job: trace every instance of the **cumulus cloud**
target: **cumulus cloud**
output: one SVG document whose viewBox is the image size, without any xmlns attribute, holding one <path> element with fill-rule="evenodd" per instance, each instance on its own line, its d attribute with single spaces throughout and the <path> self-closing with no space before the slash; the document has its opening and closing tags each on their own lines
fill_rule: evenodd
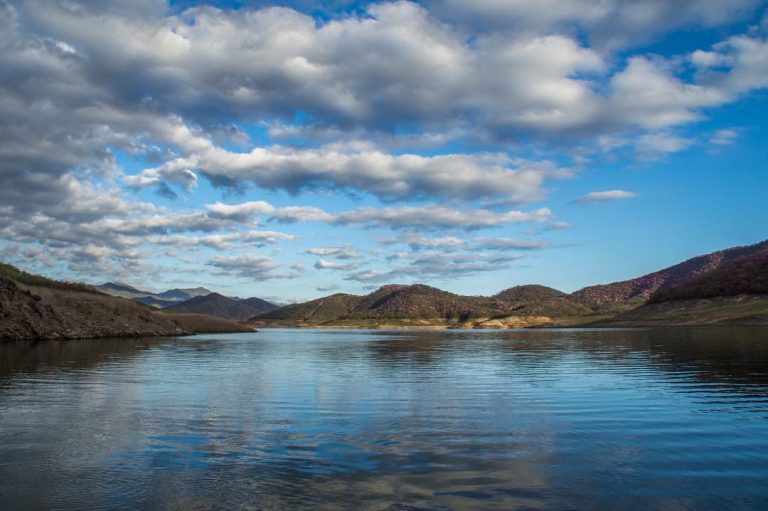
<svg viewBox="0 0 768 511">
<path fill-rule="evenodd" d="M 629 199 L 637 197 L 636 193 L 624 190 L 610 190 L 604 191 L 591 192 L 576 200 L 575 203 L 586 204 L 592 204 L 620 200 Z"/>
<path fill-rule="evenodd" d="M 635 145 L 636 149 L 641 156 L 646 159 L 655 159 L 663 155 L 679 152 L 684 150 L 691 146 L 694 142 L 693 140 L 668 133 L 652 133 L 639 137 Z"/>
<path fill-rule="evenodd" d="M 527 222 L 546 223 L 552 219 L 553 213 L 547 208 L 542 208 L 529 212 L 514 210 L 503 213 L 498 213 L 487 210 L 458 210 L 439 206 L 430 205 L 422 207 L 379 208 L 363 208 L 340 214 L 335 218 L 334 223 L 340 225 L 362 225 L 368 227 L 386 227 L 394 229 L 411 228 L 433 229 L 438 228 L 456 228 L 470 230 L 497 226 L 509 223 L 523 223 Z"/>
<path fill-rule="evenodd" d="M 210 204 L 205 207 L 211 212 L 205 217 L 214 221 L 222 219 L 228 220 L 250 218 L 256 211 L 265 213 L 273 220 L 286 223 L 315 221 L 336 225 L 358 225 L 368 228 L 381 227 L 395 229 L 422 228 L 431 229 L 451 228 L 471 230 L 508 224 L 527 223 L 550 223 L 554 221 L 552 211 L 547 208 L 541 208 L 531 211 L 512 210 L 500 213 L 485 209 L 456 209 L 430 204 L 423 206 L 385 207 L 387 208 L 365 207 L 339 213 L 330 213 L 319 208 L 302 206 L 276 207 L 264 201 L 225 205 L 220 203 Z M 334 250 L 321 248 L 312 250 L 325 251 Z M 329 255 L 319 253 L 315 255 Z"/>
<path fill-rule="evenodd" d="M 282 189 L 294 194 L 307 189 L 318 189 L 330 186 L 352 191 L 363 191 L 388 200 L 401 200 L 440 197 L 470 200 L 489 197 L 499 198 L 512 202 L 524 202 L 540 198 L 543 194 L 541 187 L 545 178 L 558 172 L 549 166 L 533 165 L 514 166 L 510 158 L 503 154 L 454 154 L 431 156 L 412 154 L 393 155 L 376 150 L 357 152 L 341 151 L 334 147 L 315 149 L 301 149 L 277 146 L 255 148 L 249 153 L 233 153 L 220 148 L 213 148 L 201 155 L 173 160 L 158 168 L 147 169 L 137 176 L 128 178 L 135 187 L 144 181 L 149 187 L 157 184 L 156 178 L 160 175 L 175 174 L 177 169 L 195 168 L 215 182 L 240 183 L 271 189 Z"/>
<path fill-rule="evenodd" d="M 226 250 L 232 248 L 233 245 L 238 245 L 242 247 L 263 247 L 270 244 L 278 244 L 282 241 L 292 241 L 296 239 L 296 236 L 281 232 L 275 231 L 247 231 L 243 232 L 234 232 L 223 234 L 210 235 L 198 238 L 192 238 L 192 242 L 220 250 Z"/>
<path fill-rule="evenodd" d="M 545 249 L 550 247 L 551 245 L 545 242 L 537 240 L 529 240 L 503 237 L 495 238 L 487 238 L 481 237 L 475 239 L 474 247 L 484 250 L 520 250 L 524 251 Z"/>
<path fill-rule="evenodd" d="M 438 13 L 457 23 L 493 30 L 513 31 L 524 34 L 557 31 L 584 31 L 595 45 L 611 47 L 622 47 L 645 42 L 655 35 L 679 26 L 697 26 L 714 27 L 741 19 L 752 12 L 761 4 L 761 0 L 676 0 L 672 2 L 660 2 L 652 0 L 540 0 L 533 2 L 522 0 L 475 0 L 471 2 L 459 0 L 431 0 L 427 3 Z"/>
<path fill-rule="evenodd" d="M 439 248 L 445 250 L 449 250 L 462 247 L 467 243 L 464 239 L 453 236 L 447 236 L 436 238 L 430 238 L 420 234 L 409 232 L 396 237 L 383 239 L 381 245 L 402 244 L 408 244 L 412 250 L 431 249 L 435 249 Z"/>
<path fill-rule="evenodd" d="M 320 208 L 308 206 L 290 206 L 276 209 L 272 218 L 282 223 L 290 223 L 316 221 L 325 222 L 332 222 L 333 216 Z"/>
<path fill-rule="evenodd" d="M 490 204 L 521 204 L 546 198 L 548 181 L 576 175 L 560 158 L 522 160 L 513 153 L 540 155 L 560 144 L 591 144 L 607 150 L 634 146 L 641 158 L 677 152 L 693 144 L 682 127 L 705 117 L 710 109 L 731 103 L 768 85 L 768 46 L 763 25 L 686 55 L 659 57 L 632 53 L 627 47 L 674 27 L 714 27 L 740 20 L 761 3 L 756 0 L 658 2 L 651 0 L 544 0 L 544 7 L 516 0 L 385 2 L 320 21 L 291 8 L 219 9 L 207 6 L 172 10 L 161 0 L 118 1 L 0 0 L 0 238 L 15 243 L 43 246 L 77 268 L 136 265 L 151 255 L 145 243 L 226 250 L 291 242 L 292 234 L 254 230 L 260 219 L 288 225 L 301 222 L 407 230 L 478 229 L 529 221 L 553 228 L 562 223 L 546 207 L 534 211 L 477 209 Z M 344 191 L 355 197 L 372 195 L 390 207 L 363 207 L 336 214 L 311 205 L 279 207 L 256 199 L 239 204 L 211 203 L 203 210 L 183 211 L 184 196 L 200 188 L 203 177 L 215 186 L 242 192 L 255 188 L 300 194 L 307 190 Z M 287 145 L 247 142 L 245 123 L 260 123 Z M 130 191 L 151 188 L 179 202 L 163 208 Z M 409 243 L 423 250 L 453 246 L 446 236 L 435 236 L 432 244 L 415 238 Z M 736 138 L 726 129 L 712 135 L 709 143 L 721 146 Z M 142 164 L 139 172 L 122 168 L 126 158 Z"/>
<path fill-rule="evenodd" d="M 307 251 L 308 254 L 327 257 L 327 256 L 331 256 L 337 259 L 348 260 L 360 257 L 357 251 L 349 247 L 315 247 Z"/>
<path fill-rule="evenodd" d="M 254 214 L 273 213 L 276 208 L 272 205 L 264 201 L 251 201 L 233 205 L 218 202 L 204 206 L 210 211 L 212 216 L 238 220 L 242 221 L 251 218 Z"/>
<path fill-rule="evenodd" d="M 403 264 L 387 270 L 375 269 L 368 269 L 350 272 L 343 279 L 363 283 L 377 283 L 408 280 L 450 279 L 506 269 L 519 260 L 523 256 L 516 254 L 501 254 L 490 252 L 474 252 L 460 253 L 431 252 L 414 254 L 402 254 Z"/>
<path fill-rule="evenodd" d="M 300 268 L 294 267 L 287 271 L 279 269 L 279 266 L 268 257 L 259 255 L 241 255 L 239 256 L 217 256 L 210 260 L 208 264 L 216 269 L 216 273 L 256 281 L 262 281 L 278 279 L 291 279 L 300 277 L 303 272 Z"/>
<path fill-rule="evenodd" d="M 323 259 L 319 259 L 314 263 L 314 268 L 320 270 L 330 270 L 347 271 L 355 269 L 359 267 L 359 265 L 352 263 L 337 263 L 329 261 Z"/>
</svg>

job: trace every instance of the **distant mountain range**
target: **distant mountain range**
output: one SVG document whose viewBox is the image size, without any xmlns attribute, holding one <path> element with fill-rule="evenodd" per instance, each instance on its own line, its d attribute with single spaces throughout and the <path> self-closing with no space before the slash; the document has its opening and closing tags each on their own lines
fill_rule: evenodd
<svg viewBox="0 0 768 511">
<path fill-rule="evenodd" d="M 688 300 L 701 300 L 747 295 L 766 296 L 766 318 L 768 318 L 768 240 L 751 246 L 732 248 L 693 258 L 684 262 L 641 277 L 614 283 L 587 287 L 570 294 L 540 285 L 528 285 L 512 287 L 490 297 L 458 295 L 424 285 L 386 285 L 366 296 L 336 294 L 304 303 L 290 305 L 254 316 L 252 322 L 265 325 L 373 325 L 381 323 L 470 326 L 512 326 L 571 325 L 610 321 L 613 317 L 632 310 L 635 318 L 642 316 L 644 304 Z M 751 313 L 762 306 L 762 300 L 752 300 Z M 689 314 L 689 321 L 706 322 L 707 318 Z M 656 306 L 653 317 L 658 316 L 660 308 Z"/>
<path fill-rule="evenodd" d="M 258 326 L 440 327 L 506 328 L 552 326 L 636 326 L 726 324 L 768 324 L 768 241 L 749 246 L 732 248 L 697 257 L 644 276 L 610 284 L 591 286 L 569 294 L 541 285 L 514 286 L 489 297 L 459 295 L 421 284 L 405 285 L 386 285 L 367 295 L 336 294 L 307 302 L 281 307 L 258 298 L 243 299 L 224 296 L 204 288 L 176 289 L 154 293 L 121 283 L 108 283 L 95 287 L 77 283 L 63 282 L 24 272 L 10 265 L 0 263 L 0 339 L 66 338 L 133 335 L 169 335 L 205 331 L 239 331 Z"/>
<path fill-rule="evenodd" d="M 256 297 L 244 299 L 227 297 L 202 287 L 192 288 L 177 288 L 157 293 L 146 291 L 124 283 L 107 282 L 94 288 L 112 296 L 123 298 L 173 312 L 184 312 L 210 315 L 238 321 L 243 321 L 255 315 L 276 309 L 278 306 Z"/>
<path fill-rule="evenodd" d="M 158 293 L 142 290 L 124 283 L 107 282 L 107 283 L 94 287 L 98 290 L 109 295 L 128 299 L 160 308 L 164 308 L 171 305 L 191 299 L 198 296 L 204 296 L 212 293 L 212 291 L 202 287 L 183 289 L 172 289 Z"/>
</svg>

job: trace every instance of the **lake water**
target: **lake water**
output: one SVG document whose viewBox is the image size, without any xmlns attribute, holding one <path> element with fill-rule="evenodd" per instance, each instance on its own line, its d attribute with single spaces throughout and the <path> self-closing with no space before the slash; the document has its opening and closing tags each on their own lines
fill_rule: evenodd
<svg viewBox="0 0 768 511">
<path fill-rule="evenodd" d="M 209 335 L 174 339 L 106 340 L 0 344 L 0 507 L 4 510 L 47 509 L 341 509 L 363 510 L 532 509 L 768 509 L 768 329 L 712 328 L 704 329 L 472 331 L 395 331 L 269 330 L 246 334 Z"/>
</svg>

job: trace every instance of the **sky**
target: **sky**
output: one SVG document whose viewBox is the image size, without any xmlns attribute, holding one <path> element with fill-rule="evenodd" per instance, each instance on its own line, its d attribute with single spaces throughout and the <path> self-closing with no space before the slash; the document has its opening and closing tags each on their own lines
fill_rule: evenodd
<svg viewBox="0 0 768 511">
<path fill-rule="evenodd" d="M 768 239 L 768 0 L 717 0 L 438 0 L 383 2 L 327 1 L 0 0 L 0 260 L 52 277 L 94 283 L 117 280 L 148 290 L 204 286 L 230 296 L 257 296 L 282 302 L 302 301 L 337 292 L 366 293 L 387 283 L 424 283 L 462 294 L 489 295 L 518 284 L 539 283 L 567 291 L 638 276 L 707 252 Z"/>
</svg>

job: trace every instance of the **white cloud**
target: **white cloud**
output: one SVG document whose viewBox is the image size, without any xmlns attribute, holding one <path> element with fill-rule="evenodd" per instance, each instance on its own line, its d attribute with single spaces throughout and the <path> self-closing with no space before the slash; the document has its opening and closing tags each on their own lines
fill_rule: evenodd
<svg viewBox="0 0 768 511">
<path fill-rule="evenodd" d="M 314 268 L 320 270 L 328 270 L 347 271 L 352 270 L 358 268 L 358 264 L 348 263 L 337 263 L 328 261 L 323 259 L 319 259 L 314 263 Z"/>
<path fill-rule="evenodd" d="M 547 208 L 542 208 L 529 212 L 513 210 L 505 213 L 498 213 L 486 210 L 457 210 L 438 206 L 430 205 L 421 207 L 381 208 L 362 208 L 338 215 L 333 222 L 339 225 L 362 225 L 366 227 L 386 227 L 395 229 L 406 228 L 421 228 L 425 229 L 444 228 L 476 229 L 497 226 L 509 223 L 523 223 L 527 222 L 546 223 L 552 219 L 552 212 Z"/>
<path fill-rule="evenodd" d="M 611 201 L 629 199 L 637 197 L 637 194 L 633 192 L 622 190 L 609 190 L 607 191 L 603 191 L 591 192 L 576 200 L 575 202 L 585 204 L 591 204 Z"/>
<path fill-rule="evenodd" d="M 386 207 L 363 207 L 348 211 L 333 214 L 319 208 L 302 206 L 277 207 L 263 201 L 226 205 L 219 203 L 206 205 L 210 212 L 210 216 L 195 214 L 187 221 L 191 225 L 195 225 L 192 220 L 197 218 L 202 227 L 208 225 L 202 221 L 213 222 L 243 220 L 245 214 L 253 224 L 258 221 L 249 216 L 256 211 L 262 211 L 275 221 L 288 223 L 316 221 L 336 225 L 358 225 L 369 228 L 382 227 L 395 229 L 418 228 L 435 229 L 442 228 L 475 229 L 520 223 L 553 223 L 553 212 L 547 208 L 541 208 L 531 211 L 510 210 L 505 212 L 496 212 L 485 209 L 455 209 L 431 204 L 420 206 Z M 329 252 L 318 255 L 328 255 L 333 248 L 320 248 L 311 250 Z M 456 243 L 455 239 L 443 238 L 440 243 Z M 419 243 L 419 237 L 405 238 L 415 243 Z"/>
<path fill-rule="evenodd" d="M 538 250 L 551 247 L 548 243 L 536 240 L 527 240 L 512 238 L 501 237 L 497 238 L 481 238 L 475 238 L 475 247 L 482 250 Z"/>
<path fill-rule="evenodd" d="M 255 214 L 271 213 L 275 211 L 275 207 L 264 201 L 251 201 L 233 205 L 218 202 L 204 206 L 215 216 L 232 219 L 243 220 L 248 218 Z"/>
<path fill-rule="evenodd" d="M 687 123 L 701 118 L 700 108 L 721 105 L 729 100 L 728 93 L 718 88 L 695 84 L 687 83 L 675 77 L 660 64 L 643 57 L 632 57 L 624 70 L 613 76 L 611 80 L 611 97 L 605 109 L 605 115 L 610 117 L 613 125 L 627 124 L 650 130 L 655 130 Z"/>
<path fill-rule="evenodd" d="M 724 146 L 733 144 L 738 140 L 740 133 L 738 129 L 729 128 L 725 129 L 716 130 L 709 139 L 709 143 L 716 146 Z"/>
<path fill-rule="evenodd" d="M 694 142 L 693 140 L 681 137 L 668 133 L 653 133 L 639 137 L 636 143 L 636 148 L 638 152 L 645 157 L 651 159 L 657 158 L 660 155 L 669 154 L 682 151 L 691 146 Z"/>
<path fill-rule="evenodd" d="M 684 127 L 706 116 L 708 112 L 768 86 L 768 46 L 763 25 L 686 55 L 660 57 L 633 53 L 630 46 L 674 27 L 718 26 L 732 22 L 762 3 L 755 0 L 684 0 L 663 3 L 652 0 L 545 0 L 537 4 L 515 0 L 397 2 L 374 4 L 367 12 L 317 20 L 288 8 L 223 10 L 204 6 L 177 13 L 160 0 L 86 2 L 39 0 L 0 2 L 0 238 L 29 249 L 36 245 L 79 269 L 115 267 L 135 269 L 173 242 L 192 250 L 218 250 L 278 244 L 296 239 L 289 233 L 253 230 L 260 220 L 288 224 L 301 222 L 420 231 L 408 242 L 412 248 L 446 250 L 481 242 L 446 236 L 425 237 L 430 230 L 479 229 L 529 221 L 551 228 L 564 224 L 546 208 L 529 211 L 478 208 L 489 205 L 518 204 L 546 199 L 549 181 L 577 175 L 572 166 L 555 164 L 573 143 L 611 151 L 633 146 L 641 159 L 682 151 L 695 143 Z M 299 194 L 308 189 L 378 197 L 390 207 L 358 207 L 338 214 L 308 204 L 280 207 L 256 199 L 237 204 L 213 203 L 200 210 L 185 210 L 183 193 L 199 193 L 200 177 L 243 193 L 255 188 Z M 245 145 L 244 123 L 265 123 L 269 132 L 295 146 L 259 142 L 259 147 Z M 164 208 L 126 188 L 151 188 L 178 201 Z M 713 146 L 736 141 L 734 129 L 722 129 L 705 138 Z M 148 167 L 137 174 L 123 175 L 123 155 Z M 527 247 L 513 239 L 482 242 L 518 251 Z M 550 161 L 541 161 L 541 154 L 555 154 Z M 515 154 L 536 155 L 526 162 Z M 298 114 L 309 120 L 294 124 Z"/>
<path fill-rule="evenodd" d="M 459 24 L 470 24 L 477 27 L 526 35 L 544 32 L 581 30 L 594 44 L 604 47 L 623 47 L 648 41 L 658 34 L 680 26 L 717 26 L 742 19 L 762 4 L 761 0 L 682 0 L 666 1 L 644 0 L 539 0 L 532 2 L 525 0 L 430 0 L 429 4 L 440 14 Z"/>
<path fill-rule="evenodd" d="M 345 260 L 358 258 L 359 256 L 358 252 L 349 247 L 314 247 L 306 252 L 310 254 L 324 257 L 331 256 L 335 258 Z"/>
<path fill-rule="evenodd" d="M 462 247 L 467 243 L 464 239 L 453 236 L 446 236 L 438 238 L 429 238 L 419 234 L 409 232 L 394 238 L 389 238 L 382 240 L 382 245 L 388 245 L 396 243 L 409 245 L 413 250 L 441 248 L 447 250 Z"/>
<path fill-rule="evenodd" d="M 255 281 L 261 281 L 277 279 L 289 279 L 298 278 L 304 272 L 298 268 L 291 268 L 290 271 L 281 271 L 278 266 L 269 257 L 258 255 L 241 255 L 239 256 L 220 256 L 212 258 L 209 263 L 210 266 L 214 267 L 219 274 L 228 275 Z"/>
<path fill-rule="evenodd" d="M 517 262 L 522 256 L 518 254 L 503 254 L 488 252 L 471 251 L 462 253 L 430 252 L 426 253 L 402 254 L 398 260 L 403 264 L 387 270 L 371 269 L 349 272 L 344 279 L 364 283 L 376 283 L 408 280 L 451 279 L 483 273 L 508 269 L 512 264 Z"/>
<path fill-rule="evenodd" d="M 215 181 L 243 183 L 269 189 L 281 189 L 296 193 L 304 189 L 321 188 L 330 186 L 353 191 L 364 191 L 383 198 L 404 200 L 431 197 L 442 197 L 469 200 L 487 197 L 500 198 L 507 201 L 524 202 L 541 198 L 544 178 L 558 172 L 551 165 L 531 164 L 525 162 L 519 167 L 514 166 L 510 158 L 502 154 L 454 154 L 431 156 L 412 154 L 393 155 L 376 150 L 357 152 L 342 152 L 333 147 L 317 149 L 304 149 L 273 146 L 255 148 L 249 153 L 233 153 L 217 147 L 196 157 L 173 160 L 158 168 L 149 169 L 130 179 L 134 187 L 143 182 L 154 186 L 157 176 L 166 174 L 165 168 L 196 168 Z"/>
</svg>

